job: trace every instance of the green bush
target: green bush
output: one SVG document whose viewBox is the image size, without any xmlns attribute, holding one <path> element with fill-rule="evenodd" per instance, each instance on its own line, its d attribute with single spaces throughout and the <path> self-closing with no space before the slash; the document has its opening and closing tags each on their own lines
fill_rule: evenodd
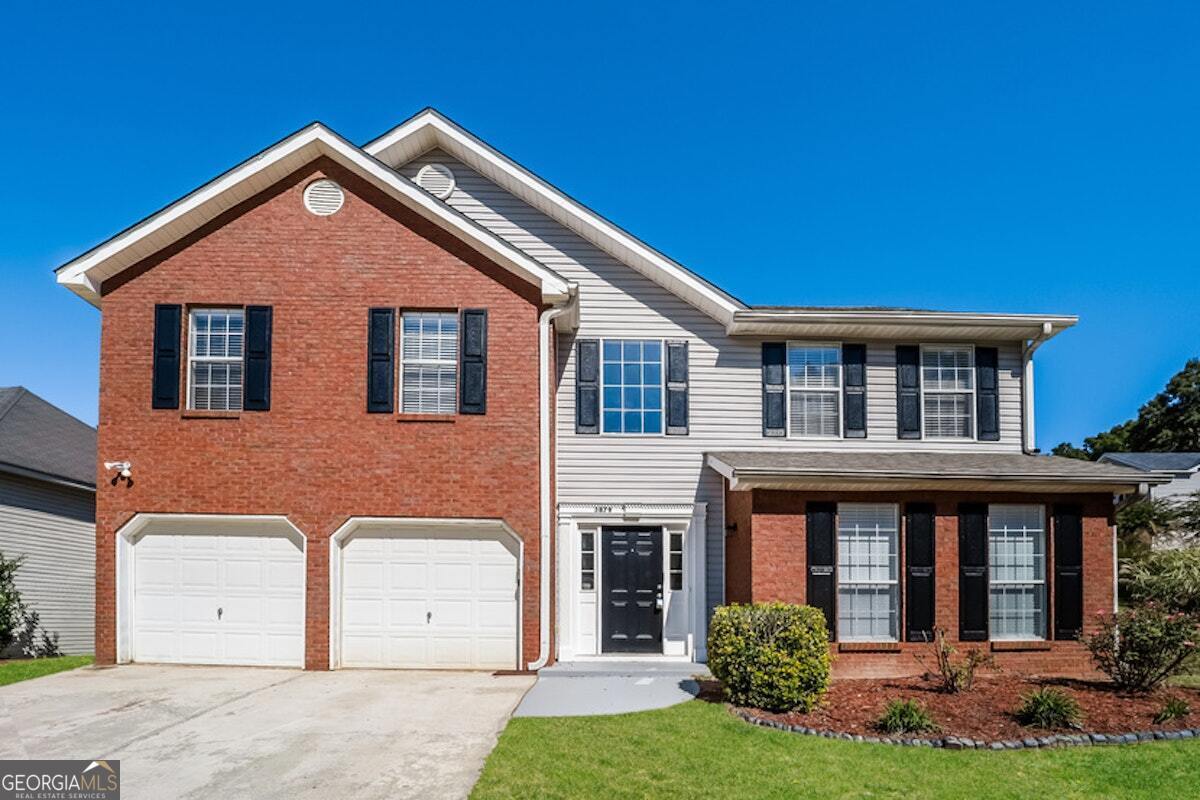
<svg viewBox="0 0 1200 800">
<path fill-rule="evenodd" d="M 831 662 L 828 635 L 823 613 L 816 608 L 782 603 L 735 605 L 717 607 L 711 622 L 708 637 L 708 668 L 722 684 L 726 699 L 737 705 L 779 712 L 796 709 L 807 712 L 813 708 L 828 688 Z"/>
<path fill-rule="evenodd" d="M 1120 689 L 1141 692 L 1150 691 L 1174 674 L 1183 671 L 1196 654 L 1200 635 L 1200 627 L 1195 618 L 1178 611 L 1169 611 L 1157 603 L 1148 603 L 1132 609 L 1124 609 L 1115 614 L 1100 613 L 1097 633 L 1083 638 L 1098 669 L 1108 675 Z"/>
<path fill-rule="evenodd" d="M 1152 553 L 1139 560 L 1129 561 L 1122 565 L 1121 574 L 1122 586 L 1133 600 L 1141 602 L 1153 602 L 1168 610 L 1189 613 L 1200 613 L 1200 548 L 1190 547 Z"/>
<path fill-rule="evenodd" d="M 1017 721 L 1026 726 L 1050 729 L 1079 728 L 1083 719 L 1078 702 L 1072 697 L 1059 689 L 1051 688 L 1041 688 L 1022 698 L 1022 703 L 1014 713 Z"/>
<path fill-rule="evenodd" d="M 1187 701 L 1179 697 L 1171 697 L 1166 702 L 1163 707 L 1155 716 L 1153 720 L 1155 724 L 1162 724 L 1187 717 L 1191 712 L 1190 706 Z"/>
<path fill-rule="evenodd" d="M 934 732 L 939 729 L 930 716 L 925 708 L 915 700 L 897 700 L 888 703 L 882 716 L 876 723 L 876 728 L 882 732 L 893 734 Z"/>
</svg>

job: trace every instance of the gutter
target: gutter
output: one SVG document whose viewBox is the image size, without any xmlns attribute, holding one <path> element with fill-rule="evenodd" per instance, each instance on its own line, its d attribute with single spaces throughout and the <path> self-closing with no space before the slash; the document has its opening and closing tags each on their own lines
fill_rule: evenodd
<svg viewBox="0 0 1200 800">
<path fill-rule="evenodd" d="M 577 300 L 577 294 L 573 287 L 566 303 L 544 310 L 539 318 L 539 351 L 540 449 L 539 456 L 540 494 L 540 541 L 539 550 L 540 572 L 540 585 L 539 654 L 536 660 L 528 663 L 528 671 L 536 671 L 545 666 L 550 654 L 551 594 L 551 533 L 554 499 L 551 495 L 550 471 L 553 467 L 551 448 L 551 427 L 550 422 L 551 400 L 550 371 L 552 366 L 549 362 L 553 320 L 569 311 Z"/>
<path fill-rule="evenodd" d="M 1022 363 L 1023 373 L 1022 384 L 1023 436 L 1022 449 L 1027 454 L 1034 454 L 1038 452 L 1035 446 L 1034 395 L 1033 391 L 1034 373 L 1033 353 L 1053 335 L 1053 325 L 1049 322 L 1044 322 L 1040 334 L 1029 341 L 1022 349 Z"/>
</svg>

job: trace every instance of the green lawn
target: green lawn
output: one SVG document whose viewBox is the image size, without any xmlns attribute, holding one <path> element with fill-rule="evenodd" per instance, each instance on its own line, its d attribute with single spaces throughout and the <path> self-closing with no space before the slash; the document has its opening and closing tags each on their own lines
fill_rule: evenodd
<svg viewBox="0 0 1200 800">
<path fill-rule="evenodd" d="M 48 658 L 11 660 L 0 661 L 0 686 L 6 685 L 63 671 L 75 669 L 92 663 L 93 657 L 89 655 L 65 656 Z"/>
<path fill-rule="evenodd" d="M 515 718 L 505 728 L 471 796 L 475 800 L 494 798 L 633 798 L 654 797 L 805 798 L 1029 798 L 1152 798 L 1200 796 L 1200 741 L 1146 743 L 1141 745 L 1010 752 L 947 751 L 828 740 L 753 727 L 730 716 L 723 706 L 698 700 L 662 710 L 627 715 L 575 718 Z"/>
</svg>

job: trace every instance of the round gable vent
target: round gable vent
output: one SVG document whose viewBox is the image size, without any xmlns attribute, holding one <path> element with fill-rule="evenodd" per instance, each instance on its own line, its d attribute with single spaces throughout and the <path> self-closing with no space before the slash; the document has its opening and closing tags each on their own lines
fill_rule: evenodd
<svg viewBox="0 0 1200 800">
<path fill-rule="evenodd" d="M 312 213 L 319 216 L 326 216 L 331 215 L 338 211 L 344 204 L 344 193 L 340 185 L 329 179 L 320 179 L 309 184 L 305 189 L 303 194 L 305 207 Z"/>
<path fill-rule="evenodd" d="M 432 163 L 421 167 L 416 176 L 416 183 L 422 188 L 439 199 L 447 199 L 455 188 L 455 178 L 453 173 L 447 166 L 437 163 Z"/>
</svg>

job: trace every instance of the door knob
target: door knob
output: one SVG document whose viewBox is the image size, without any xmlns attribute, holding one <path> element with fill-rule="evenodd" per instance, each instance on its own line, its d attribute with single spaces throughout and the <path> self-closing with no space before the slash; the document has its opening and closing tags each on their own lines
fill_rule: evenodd
<svg viewBox="0 0 1200 800">
<path fill-rule="evenodd" d="M 664 602 L 663 595 L 661 589 L 656 596 L 656 610 L 659 611 L 663 610 Z"/>
</svg>

